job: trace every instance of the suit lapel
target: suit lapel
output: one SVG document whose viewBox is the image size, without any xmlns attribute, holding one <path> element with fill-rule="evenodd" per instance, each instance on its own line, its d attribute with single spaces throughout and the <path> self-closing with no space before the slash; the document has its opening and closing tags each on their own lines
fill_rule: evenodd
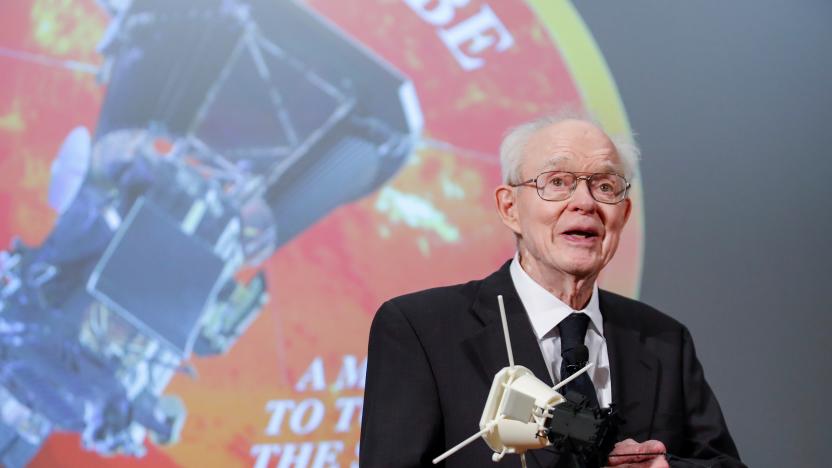
<svg viewBox="0 0 832 468">
<path fill-rule="evenodd" d="M 464 339 L 462 343 L 464 351 L 489 388 L 496 373 L 509 364 L 500 317 L 497 295 L 503 296 L 515 364 L 528 368 L 540 379 L 549 385 L 553 385 L 537 340 L 526 312 L 511 280 L 509 269 L 510 261 L 504 264 L 502 268 L 483 281 L 472 306 L 472 312 L 483 325 L 481 329 Z M 548 467 L 555 463 L 555 455 L 550 451 L 535 450 L 527 453 L 527 460 L 531 466 Z"/>
<path fill-rule="evenodd" d="M 472 306 L 472 311 L 483 325 L 481 329 L 463 340 L 463 347 L 482 375 L 483 379 L 490 384 L 495 374 L 504 367 L 508 366 L 508 359 L 499 311 L 497 295 L 503 296 L 515 364 L 526 367 L 547 384 L 553 385 L 529 319 L 511 280 L 507 262 L 502 268 L 484 280 Z"/>
<path fill-rule="evenodd" d="M 644 432 L 644 436 L 649 436 L 652 430 L 658 386 L 659 360 L 645 348 L 639 325 L 623 311 L 614 306 L 614 298 L 601 290 L 599 300 L 604 322 L 604 333 L 608 349 L 612 387 L 612 398 L 625 422 L 622 428 L 623 435 L 633 435 Z"/>
</svg>

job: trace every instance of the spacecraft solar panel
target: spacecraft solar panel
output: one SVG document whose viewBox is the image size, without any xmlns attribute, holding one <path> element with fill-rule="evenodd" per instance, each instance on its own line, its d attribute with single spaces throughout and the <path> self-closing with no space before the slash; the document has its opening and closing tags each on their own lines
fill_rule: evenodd
<svg viewBox="0 0 832 468">
<path fill-rule="evenodd" d="M 134 205 L 91 276 L 88 286 L 90 293 L 146 334 L 159 340 L 186 355 L 190 353 L 205 308 L 214 296 L 225 264 L 201 239 L 185 234 L 173 220 L 147 199 L 140 198 Z"/>
</svg>

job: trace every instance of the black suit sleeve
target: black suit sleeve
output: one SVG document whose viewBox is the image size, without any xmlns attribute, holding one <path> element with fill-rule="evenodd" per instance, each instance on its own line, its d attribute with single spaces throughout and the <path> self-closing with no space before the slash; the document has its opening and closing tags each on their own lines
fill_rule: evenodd
<svg viewBox="0 0 832 468">
<path fill-rule="evenodd" d="M 687 328 L 683 328 L 682 339 L 682 352 L 681 359 L 685 408 L 686 417 L 684 430 L 685 440 L 683 452 L 687 458 L 670 457 L 671 466 L 680 468 L 684 467 L 739 468 L 746 466 L 739 460 L 738 451 L 728 431 L 726 423 L 718 403 L 710 387 L 705 379 L 702 367 L 697 357 L 691 336 Z"/>
<path fill-rule="evenodd" d="M 385 468 L 431 466 L 430 460 L 442 453 L 443 439 L 441 412 L 436 385 L 431 367 L 418 335 L 405 315 L 392 301 L 387 301 L 377 312 L 370 330 L 359 458 L 361 468 Z"/>
</svg>

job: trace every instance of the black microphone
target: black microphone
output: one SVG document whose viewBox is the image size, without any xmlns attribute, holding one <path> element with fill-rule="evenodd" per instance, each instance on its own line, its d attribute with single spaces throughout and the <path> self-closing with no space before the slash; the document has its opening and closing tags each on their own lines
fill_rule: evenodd
<svg viewBox="0 0 832 468">
<path fill-rule="evenodd" d="M 589 358 L 589 353 L 588 348 L 583 344 L 567 349 L 562 352 L 562 356 L 566 363 L 566 370 L 570 375 L 576 372 L 585 366 Z"/>
</svg>

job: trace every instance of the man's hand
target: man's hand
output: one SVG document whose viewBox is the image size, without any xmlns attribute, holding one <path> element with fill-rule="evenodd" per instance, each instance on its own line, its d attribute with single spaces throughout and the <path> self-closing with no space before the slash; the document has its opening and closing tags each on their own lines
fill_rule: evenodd
<svg viewBox="0 0 832 468">
<path fill-rule="evenodd" d="M 654 455 L 657 453 L 666 453 L 666 447 L 661 441 L 653 440 L 639 443 L 632 439 L 627 439 L 616 444 L 609 457 L 608 462 L 610 467 L 635 468 L 669 468 L 669 465 L 664 455 Z M 653 455 L 639 455 L 641 454 L 655 454 Z"/>
</svg>

